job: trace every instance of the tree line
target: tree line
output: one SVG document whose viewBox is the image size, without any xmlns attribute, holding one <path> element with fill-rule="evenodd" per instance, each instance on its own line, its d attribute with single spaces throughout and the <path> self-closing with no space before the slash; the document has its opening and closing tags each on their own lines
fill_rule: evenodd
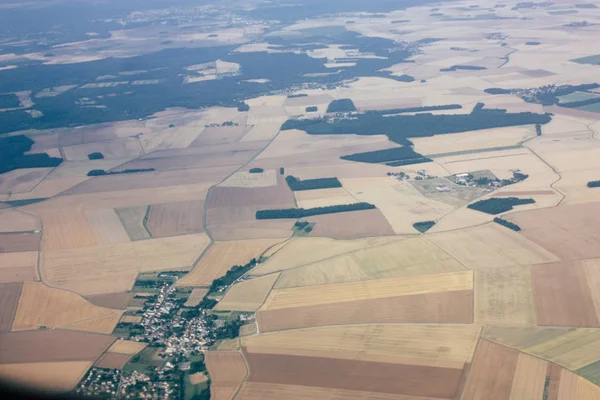
<svg viewBox="0 0 600 400">
<path fill-rule="evenodd" d="M 281 209 L 261 210 L 256 211 L 256 219 L 260 220 L 271 219 L 298 219 L 312 216 L 337 213 L 371 209 L 375 209 L 376 206 L 369 203 L 364 202 L 352 204 L 329 206 L 306 209 L 300 208 Z"/>
<path fill-rule="evenodd" d="M 535 203 L 535 200 L 531 198 L 522 199 L 514 197 L 508 197 L 504 198 L 492 198 L 478 201 L 474 203 L 468 205 L 468 208 L 483 212 L 489 214 L 493 215 L 498 214 L 512 210 L 514 206 L 529 204 Z"/>
<path fill-rule="evenodd" d="M 341 182 L 336 177 L 330 178 L 323 178 L 303 180 L 290 175 L 286 177 L 286 182 L 292 191 L 298 191 L 311 190 L 333 188 L 337 188 L 342 187 Z"/>
</svg>

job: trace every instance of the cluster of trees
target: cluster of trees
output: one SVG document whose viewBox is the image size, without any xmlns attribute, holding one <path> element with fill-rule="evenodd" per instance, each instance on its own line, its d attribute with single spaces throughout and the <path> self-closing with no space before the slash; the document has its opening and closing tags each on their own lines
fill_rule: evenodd
<svg viewBox="0 0 600 400">
<path fill-rule="evenodd" d="M 100 152 L 95 152 L 88 154 L 88 156 L 89 160 L 95 160 L 104 159 L 104 155 Z"/>
<path fill-rule="evenodd" d="M 305 221 L 299 221 L 294 224 L 294 229 L 299 232 L 302 232 L 309 233 L 312 231 L 312 227 L 309 222 Z"/>
<path fill-rule="evenodd" d="M 413 147 L 407 146 L 394 148 L 354 154 L 339 157 L 344 160 L 369 163 L 385 163 L 391 166 L 408 165 L 432 161 L 431 160 L 414 151 Z"/>
<path fill-rule="evenodd" d="M 435 225 L 435 221 L 425 221 L 421 222 L 418 222 L 412 225 L 418 231 L 422 233 L 424 233 L 430 229 Z"/>
<path fill-rule="evenodd" d="M 307 97 L 308 95 L 309 94 L 300 93 L 298 94 L 292 94 L 287 96 L 287 98 L 294 98 Z"/>
<path fill-rule="evenodd" d="M 257 262 L 253 257 L 248 263 L 243 266 L 237 265 L 228 270 L 225 275 L 219 278 L 215 279 L 212 283 L 210 287 L 209 293 L 217 291 L 222 288 L 227 287 L 231 285 L 244 274 L 255 266 Z"/>
<path fill-rule="evenodd" d="M 498 214 L 512 210 L 514 206 L 529 204 L 535 203 L 535 200 L 531 198 L 522 199 L 514 197 L 508 197 L 506 198 L 492 198 L 478 201 L 469 205 L 468 204 L 468 208 L 483 212 L 489 214 L 493 215 Z"/>
<path fill-rule="evenodd" d="M 521 229 L 518 225 L 511 222 L 498 217 L 495 217 L 493 221 L 508 228 L 513 230 L 514 231 L 520 231 Z"/>
<path fill-rule="evenodd" d="M 34 143 L 29 137 L 22 135 L 16 135 L 3 138 L 0 138 L 0 174 L 17 169 L 52 167 L 56 167 L 62 163 L 62 158 L 49 157 L 47 153 L 31 154 L 23 154 L 29 151 Z"/>
<path fill-rule="evenodd" d="M 393 115 L 385 116 L 380 113 L 370 112 L 353 115 L 352 118 L 340 118 L 328 117 L 312 119 L 299 119 L 286 121 L 282 126 L 281 130 L 296 129 L 305 131 L 309 134 L 349 134 L 369 135 L 386 134 L 390 140 L 400 144 L 409 144 L 408 138 L 430 136 L 502 127 L 536 124 L 547 124 L 552 118 L 547 114 L 537 114 L 529 112 L 515 113 L 508 113 L 504 110 L 494 110 L 482 109 L 475 113 L 450 115 L 417 114 L 413 115 Z"/>
<path fill-rule="evenodd" d="M 348 112 L 352 112 L 356 111 L 356 107 L 351 99 L 340 99 L 336 100 L 333 100 L 329 105 L 327 109 L 327 113 Z"/>
<path fill-rule="evenodd" d="M 148 168 L 144 169 L 127 169 L 120 171 L 107 171 L 99 169 L 89 171 L 87 175 L 88 177 L 101 176 L 114 175 L 125 174 L 156 171 L 155 170 L 155 168 Z"/>
<path fill-rule="evenodd" d="M 240 327 L 242 326 L 242 322 L 239 317 L 234 320 L 225 322 L 224 326 L 220 327 L 215 330 L 215 340 L 233 339 L 239 337 Z"/>
<path fill-rule="evenodd" d="M 415 78 L 409 75 L 405 74 L 398 76 L 390 76 L 390 78 L 392 78 L 398 81 L 403 82 L 414 82 L 415 80 Z"/>
<path fill-rule="evenodd" d="M 306 107 L 306 112 L 316 112 L 318 111 L 318 107 L 316 106 L 308 106 L 310 107 Z"/>
<path fill-rule="evenodd" d="M 249 173 L 263 173 L 264 171 L 264 169 L 262 168 L 251 168 L 249 171 Z"/>
<path fill-rule="evenodd" d="M 343 187 L 341 183 L 336 177 L 330 178 L 325 178 L 302 180 L 291 175 L 286 177 L 286 182 L 292 191 L 298 191 L 311 190 L 331 188 L 336 188 Z"/>
<path fill-rule="evenodd" d="M 591 181 L 587 183 L 587 187 L 592 188 L 600 187 L 600 180 L 595 180 L 597 181 Z"/>
<path fill-rule="evenodd" d="M 241 112 L 249 111 L 250 107 L 247 103 L 243 102 L 242 102 L 237 106 L 237 110 Z"/>
<path fill-rule="evenodd" d="M 256 212 L 256 219 L 262 220 L 267 219 L 297 219 L 319 215 L 345 212 L 361 210 L 373 209 L 377 208 L 372 204 L 364 202 L 354 204 L 320 207 L 307 209 L 299 208 L 282 209 L 264 210 L 260 210 Z"/>
</svg>

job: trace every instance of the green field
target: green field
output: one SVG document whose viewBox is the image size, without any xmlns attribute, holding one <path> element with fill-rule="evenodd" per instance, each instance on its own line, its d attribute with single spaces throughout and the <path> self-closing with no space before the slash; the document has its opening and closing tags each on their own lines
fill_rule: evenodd
<svg viewBox="0 0 600 400">
<path fill-rule="evenodd" d="M 564 103 L 562 104 L 574 102 L 584 101 L 597 98 L 600 97 L 600 94 L 593 93 L 587 92 L 576 92 L 563 96 L 558 97 L 560 103 Z"/>
<path fill-rule="evenodd" d="M 589 56 L 571 60 L 573 62 L 575 62 L 581 64 L 585 64 L 600 65 L 600 54 L 597 55 Z"/>
<path fill-rule="evenodd" d="M 594 383 L 597 385 L 600 385 L 600 361 L 593 363 L 588 365 L 576 371 L 576 373 Z"/>
<path fill-rule="evenodd" d="M 600 103 L 594 103 L 596 104 L 585 105 L 587 106 L 578 107 L 577 110 L 579 110 L 591 112 L 595 112 L 600 113 Z"/>
</svg>

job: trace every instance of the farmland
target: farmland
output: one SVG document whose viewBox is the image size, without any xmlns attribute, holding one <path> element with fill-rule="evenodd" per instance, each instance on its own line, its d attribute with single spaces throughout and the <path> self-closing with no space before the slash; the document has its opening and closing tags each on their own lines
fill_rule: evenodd
<svg viewBox="0 0 600 400">
<path fill-rule="evenodd" d="M 311 0 L 256 2 L 138 0 L 126 2 L 84 2 L 76 8 L 66 2 L 14 2 L 3 8 L 0 74 L 0 377 L 53 391 L 120 399 L 145 398 L 241 400 L 584 400 L 600 398 L 600 188 L 600 122 L 597 39 L 600 10 L 590 2 L 452 1 L 425 0 L 316 2 Z"/>
</svg>

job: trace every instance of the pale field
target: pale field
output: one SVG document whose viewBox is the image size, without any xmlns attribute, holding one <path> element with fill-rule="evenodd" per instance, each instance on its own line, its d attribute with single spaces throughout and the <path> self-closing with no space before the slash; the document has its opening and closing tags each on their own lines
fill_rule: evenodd
<svg viewBox="0 0 600 400">
<path fill-rule="evenodd" d="M 495 216 L 470 209 L 466 206 L 457 209 L 456 210 L 440 219 L 427 233 L 430 234 L 440 232 L 444 232 L 457 230 L 467 228 L 484 224 L 492 221 Z"/>
<path fill-rule="evenodd" d="M 17 210 L 8 209 L 6 210 L 0 210 L 0 232 L 4 233 L 7 232 L 22 232 L 40 230 L 41 226 L 40 220 L 34 216 Z"/>
<path fill-rule="evenodd" d="M 593 121 L 587 119 L 561 114 L 556 114 L 549 123 L 542 126 L 543 135 L 561 135 L 571 133 L 585 133 L 589 134 L 589 129 L 588 127 Z"/>
<path fill-rule="evenodd" d="M 198 263 L 188 274 L 178 281 L 177 286 L 210 286 L 213 280 L 225 275 L 226 272 L 235 265 L 244 265 L 249 262 L 252 258 L 257 258 L 269 247 L 281 241 L 281 239 L 257 239 L 253 240 L 241 240 L 222 242 L 214 242 L 202 257 Z"/>
<path fill-rule="evenodd" d="M 23 284 L 21 295 L 12 327 L 13 330 L 27 330 L 36 329 L 40 326 L 51 328 L 62 328 L 69 329 L 70 325 L 77 324 L 79 330 L 101 333 L 111 333 L 122 315 L 122 311 L 99 307 L 93 305 L 75 293 L 48 287 L 41 283 L 33 282 Z"/>
<path fill-rule="evenodd" d="M 100 244 L 97 236 L 93 228 L 90 220 L 84 211 L 80 209 L 66 209 L 56 210 L 49 212 L 35 213 L 41 217 L 44 223 L 44 234 L 42 240 L 42 249 L 47 252 L 90 247 L 96 246 Z"/>
<path fill-rule="evenodd" d="M 298 237 L 287 241 L 285 246 L 275 253 L 265 262 L 255 268 L 252 272 L 253 275 L 263 275 L 275 272 L 282 271 L 328 259 L 340 255 L 361 249 L 379 246 L 403 240 L 405 239 L 401 237 L 390 237 L 370 238 L 350 240 L 339 240 L 327 238 L 316 238 Z"/>
<path fill-rule="evenodd" d="M 42 274 L 45 281 L 55 286 L 76 291 L 82 294 L 97 294 L 126 291 L 131 288 L 138 273 L 169 269 L 170 270 L 181 270 L 190 268 L 209 244 L 209 238 L 204 234 L 191 234 L 182 236 L 147 240 L 115 245 L 98 246 L 90 248 L 61 250 L 57 251 L 45 251 L 42 260 Z"/>
<path fill-rule="evenodd" d="M 432 293 L 437 293 L 450 291 L 473 290 L 473 271 L 468 271 L 455 272 L 421 276 L 414 276 L 364 281 L 329 284 L 295 288 L 277 289 L 271 292 L 261 310 L 275 310 L 285 308 L 291 308 L 315 305 L 330 304 L 353 301 Z"/>
<path fill-rule="evenodd" d="M 247 373 L 247 368 L 242 354 L 238 352 L 210 351 L 204 353 L 206 365 L 211 379 L 211 399 L 220 400 L 231 400 L 246 377 Z"/>
<path fill-rule="evenodd" d="M 53 392 L 67 392 L 73 389 L 92 365 L 93 361 L 69 361 L 65 362 L 49 362 L 14 364 L 0 364 L 0 377 L 4 380 L 22 384 L 37 390 L 41 389 Z"/>
<path fill-rule="evenodd" d="M 148 208 L 147 206 L 137 206 L 132 207 L 118 208 L 115 211 L 125 230 L 131 240 L 140 240 L 149 239 L 150 235 L 144 225 L 143 221 Z"/>
<path fill-rule="evenodd" d="M 119 322 L 126 323 L 140 324 L 142 321 L 142 316 L 138 316 L 124 315 L 120 320 Z"/>
<path fill-rule="evenodd" d="M 226 339 L 220 342 L 217 348 L 217 350 L 222 351 L 235 351 L 240 349 L 240 340 L 239 338 L 236 338 L 232 339 Z"/>
<path fill-rule="evenodd" d="M 4 173 L 0 177 L 0 195 L 10 195 L 14 193 L 24 193 L 29 192 L 35 188 L 54 168 L 32 168 L 30 169 L 19 169 Z"/>
<path fill-rule="evenodd" d="M 525 140 L 532 138 L 536 136 L 535 129 L 530 126 L 521 127 L 499 128 L 466 132 L 462 133 L 442 135 L 437 135 L 433 137 L 418 138 L 410 139 L 414 144 L 415 151 L 424 155 L 432 155 L 471 150 L 488 149 L 499 147 L 518 145 Z"/>
<path fill-rule="evenodd" d="M 513 231 L 494 223 L 450 232 L 437 233 L 428 235 L 429 239 L 451 255 L 459 262 L 467 268 L 477 270 L 498 267 L 504 267 L 546 263 L 560 261 L 557 257 Z"/>
<path fill-rule="evenodd" d="M 88 154 L 96 152 L 100 152 L 104 155 L 104 159 L 119 159 L 134 158 L 144 155 L 143 150 L 137 139 L 133 138 L 122 139 L 112 140 L 105 142 L 89 143 L 71 146 L 62 147 L 66 160 L 79 161 L 84 161 L 89 160 Z"/>
<path fill-rule="evenodd" d="M 295 191 L 294 194 L 299 208 L 310 208 L 323 207 L 346 204 L 353 204 L 359 202 L 343 188 L 330 188 L 328 189 L 324 189 L 300 191 Z"/>
<path fill-rule="evenodd" d="M 354 196 L 357 200 L 373 204 L 379 208 L 397 234 L 405 234 L 416 233 L 412 225 L 417 222 L 433 220 L 438 219 L 454 210 L 453 206 L 427 198 L 409 183 L 405 182 L 400 182 L 390 177 L 383 177 L 379 178 L 369 178 L 341 179 L 342 183 L 345 189 Z"/>
<path fill-rule="evenodd" d="M 256 312 L 262 306 L 275 282 L 280 274 L 272 274 L 236 283 L 229 289 L 225 295 L 214 308 L 216 310 L 226 310 Z"/>
<path fill-rule="evenodd" d="M 147 153 L 151 146 L 153 150 L 162 150 L 171 149 L 186 148 L 200 136 L 204 129 L 204 121 L 200 120 L 188 125 L 182 126 L 180 127 L 176 126 L 158 134 L 161 140 L 160 144 L 154 147 L 154 146 L 145 145 L 144 149 Z"/>
<path fill-rule="evenodd" d="M 33 251 L 29 252 L 22 252 L 0 253 L 0 271 L 4 269 L 13 268 L 35 268 L 37 265 L 38 255 L 38 251 Z"/>
<path fill-rule="evenodd" d="M 522 351 L 553 362 L 571 370 L 575 370 L 600 360 L 600 329 L 576 329 L 572 331 L 524 349 Z"/>
<path fill-rule="evenodd" d="M 119 218 L 113 209 L 99 209 L 95 210 L 91 210 L 86 213 L 99 245 L 106 245 L 113 244 L 128 243 L 130 239 Z"/>
<path fill-rule="evenodd" d="M 43 198 L 47 198 L 52 197 L 85 181 L 90 178 L 82 176 L 77 177 L 63 178 L 46 178 L 30 192 L 12 194 L 11 196 L 5 195 L 0 195 L 0 201 L 17 200 L 23 200 Z"/>
<path fill-rule="evenodd" d="M 326 284 L 406 276 L 426 275 L 464 270 L 465 268 L 443 251 L 424 238 L 415 238 L 376 247 L 356 251 L 292 269 L 285 270 L 277 282 L 275 288 L 283 288 Z"/>
<path fill-rule="evenodd" d="M 247 113 L 247 125 L 259 125 L 266 122 L 277 122 L 281 121 L 281 118 L 287 118 L 287 114 L 283 105 L 287 97 L 282 95 L 277 95 L 273 96 L 264 96 L 248 100 L 245 102 L 251 107 Z"/>
<path fill-rule="evenodd" d="M 242 338 L 242 345 L 249 353 L 262 353 L 325 357 L 345 359 L 419 365 L 442 366 L 452 368 L 462 368 L 463 364 L 471 360 L 481 328 L 475 325 L 440 325 L 382 324 L 380 325 L 356 325 L 321 327 L 268 333 Z"/>
<path fill-rule="evenodd" d="M 287 118 L 288 117 L 276 117 L 272 119 L 263 117 L 255 121 L 255 125 L 240 139 L 240 142 L 258 141 L 267 140 L 271 140 L 280 132 L 280 128 Z"/>
<path fill-rule="evenodd" d="M 520 353 L 518 357 L 516 366 L 513 378 L 509 400 L 520 400 L 541 399 L 543 398 L 548 362 L 522 353 Z"/>
<path fill-rule="evenodd" d="M 584 272 L 587 283 L 590 288 L 590 292 L 599 318 L 600 318 L 600 259 L 591 259 L 587 260 L 582 260 L 581 262 Z"/>
<path fill-rule="evenodd" d="M 147 346 L 147 343 L 142 342 L 138 342 L 126 340 L 118 340 L 106 351 L 116 353 L 132 355 L 137 354 Z"/>
<path fill-rule="evenodd" d="M 567 400 L 571 399 L 584 400 L 596 400 L 600 399 L 600 388 L 582 377 L 576 375 L 572 372 L 564 369 L 561 369 L 560 382 L 557 400 Z"/>
<path fill-rule="evenodd" d="M 269 187 L 277 185 L 277 171 L 273 170 L 266 170 L 262 173 L 252 173 L 245 171 L 236 172 L 222 183 L 218 186 L 225 187 L 247 187 L 251 188 L 256 187 Z"/>
<path fill-rule="evenodd" d="M 517 267 L 507 268 L 498 268 L 475 271 L 475 322 L 481 324 L 528 325 L 536 325 L 536 317 L 531 282 L 531 277 L 529 269 L 525 267 Z"/>
</svg>

